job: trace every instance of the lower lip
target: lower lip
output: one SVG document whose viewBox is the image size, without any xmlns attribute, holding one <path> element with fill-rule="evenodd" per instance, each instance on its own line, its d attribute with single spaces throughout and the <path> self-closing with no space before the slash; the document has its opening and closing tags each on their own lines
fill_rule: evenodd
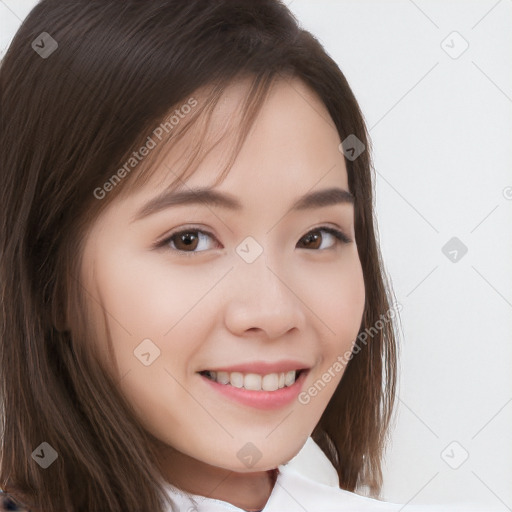
<svg viewBox="0 0 512 512">
<path fill-rule="evenodd" d="M 269 410 L 278 409 L 288 405 L 296 399 L 300 392 L 309 370 L 301 372 L 298 378 L 293 385 L 279 389 L 275 391 L 261 391 L 247 390 L 243 388 L 237 388 L 229 384 L 221 384 L 210 379 L 202 375 L 199 376 L 215 390 L 227 397 L 242 404 L 262 410 Z"/>
</svg>

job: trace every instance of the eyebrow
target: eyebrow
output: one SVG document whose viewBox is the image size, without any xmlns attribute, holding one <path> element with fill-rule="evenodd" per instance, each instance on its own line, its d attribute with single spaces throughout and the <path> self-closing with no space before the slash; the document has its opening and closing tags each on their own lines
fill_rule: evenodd
<svg viewBox="0 0 512 512">
<path fill-rule="evenodd" d="M 146 203 L 136 214 L 133 218 L 132 222 L 139 220 L 168 208 L 175 206 L 188 205 L 204 205 L 218 207 L 235 211 L 240 211 L 243 209 L 242 205 L 235 196 L 225 193 L 220 192 L 210 188 L 196 188 L 184 191 L 176 192 L 165 192 Z M 289 211 L 301 211 L 341 204 L 354 204 L 355 200 L 353 194 L 344 189 L 336 187 L 310 192 L 296 200 Z"/>
</svg>

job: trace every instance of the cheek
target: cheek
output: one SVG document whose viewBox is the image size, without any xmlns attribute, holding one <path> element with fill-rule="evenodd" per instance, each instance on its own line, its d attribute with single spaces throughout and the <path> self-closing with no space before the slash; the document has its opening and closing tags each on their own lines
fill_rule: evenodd
<svg viewBox="0 0 512 512">
<path fill-rule="evenodd" d="M 325 269 L 316 276 L 316 286 L 309 286 L 310 291 L 307 303 L 321 321 L 322 331 L 325 335 L 320 337 L 324 344 L 324 351 L 331 353 L 334 351 L 345 350 L 353 343 L 359 331 L 364 310 L 365 300 L 365 288 L 362 268 L 356 252 L 340 263 Z"/>
<path fill-rule="evenodd" d="M 337 315 L 337 322 L 335 326 L 340 333 L 344 341 L 349 341 L 351 345 L 357 336 L 359 331 L 364 311 L 365 303 L 365 286 L 363 274 L 359 259 L 354 264 L 343 273 L 341 289 L 337 293 L 339 300 L 339 308 L 337 314 L 335 310 L 332 314 Z M 336 290 L 332 293 L 336 294 Z"/>
<path fill-rule="evenodd" d="M 178 265 L 167 262 L 164 257 L 156 258 L 125 255 L 119 254 L 119 258 L 111 251 L 103 260 L 102 267 L 97 269 L 96 281 L 101 284 L 101 302 L 108 306 L 109 322 L 114 328 L 129 333 L 133 339 L 142 339 L 153 336 L 160 339 L 171 336 L 173 331 L 198 305 L 218 279 L 218 274 L 209 270 L 194 269 L 193 273 Z"/>
<path fill-rule="evenodd" d="M 100 315 L 105 313 L 113 345 L 116 369 L 108 366 L 119 383 L 119 389 L 134 409 L 142 425 L 159 438 L 165 435 L 173 439 L 183 431 L 189 431 L 190 427 L 179 404 L 191 401 L 187 389 L 191 362 L 208 334 L 208 324 L 201 325 L 198 321 L 203 312 L 203 303 L 200 299 L 205 296 L 218 276 L 196 276 L 192 282 L 189 275 L 178 267 L 159 263 L 142 264 L 135 257 L 131 259 L 125 253 L 124 257 L 111 251 L 102 261 L 102 268 L 97 268 L 95 278 L 101 285 L 101 293 L 98 297 L 106 309 L 95 306 Z M 202 409 L 195 413 L 203 422 L 208 419 Z M 102 350 L 106 351 L 107 341 L 102 333 Z M 96 319 L 103 322 L 101 316 Z"/>
<path fill-rule="evenodd" d="M 147 403 L 156 398 L 154 390 L 164 388 L 171 392 L 180 391 L 170 389 L 174 382 L 166 370 L 181 381 L 187 369 L 187 363 L 195 351 L 197 336 L 184 336 L 182 327 L 187 325 L 187 314 L 192 314 L 195 305 L 211 285 L 208 279 L 194 281 L 192 287 L 183 272 L 169 265 L 142 263 L 142 258 L 133 257 L 127 252 L 116 251 L 114 247 L 106 247 L 98 257 L 94 272 L 84 277 L 89 293 L 93 316 L 94 330 L 97 336 L 99 353 L 106 370 L 116 379 L 134 404 L 138 404 L 148 410 Z M 108 334 L 112 341 L 113 358 L 108 349 Z M 151 405 L 159 410 L 156 403 Z"/>
<path fill-rule="evenodd" d="M 318 277 L 318 282 L 322 286 L 315 286 L 314 293 L 310 294 L 311 308 L 320 320 L 317 324 L 321 330 L 318 340 L 320 344 L 319 351 L 319 364 L 315 371 L 310 375 L 304 393 L 299 397 L 299 401 L 309 412 L 313 416 L 320 416 L 334 393 L 337 386 L 341 380 L 350 356 L 361 325 L 365 302 L 365 293 L 364 278 L 359 259 L 356 253 Z"/>
<path fill-rule="evenodd" d="M 154 396 L 154 389 L 161 389 L 163 385 L 169 394 L 179 394 L 180 388 L 170 375 L 182 382 L 186 377 L 195 354 L 199 351 L 211 328 L 209 320 L 213 321 L 217 316 L 205 314 L 205 308 L 208 304 L 207 296 L 218 279 L 218 272 L 194 270 L 193 277 L 180 266 L 169 264 L 163 259 L 148 262 L 137 256 L 130 257 L 126 252 L 122 254 L 111 248 L 104 251 L 102 265 L 95 269 L 96 284 L 101 284 L 101 293 L 96 293 L 93 302 L 97 327 L 107 323 L 112 341 L 116 367 L 115 374 L 118 379 L 122 379 L 124 386 L 135 399 L 144 402 L 144 396 Z M 105 332 L 98 332 L 102 352 L 107 358 L 107 344 Z M 143 362 L 151 362 L 147 367 Z"/>
</svg>

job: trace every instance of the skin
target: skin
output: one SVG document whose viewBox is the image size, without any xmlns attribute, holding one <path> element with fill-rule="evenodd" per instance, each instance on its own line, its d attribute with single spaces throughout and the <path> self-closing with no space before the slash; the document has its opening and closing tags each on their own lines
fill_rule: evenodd
<svg viewBox="0 0 512 512">
<path fill-rule="evenodd" d="M 264 411 L 234 402 L 210 388 L 197 371 L 253 361 L 299 360 L 312 366 L 302 389 L 307 389 L 332 367 L 338 356 L 352 349 L 361 323 L 365 300 L 364 281 L 355 240 L 353 204 L 347 203 L 287 213 L 294 200 L 308 192 L 334 186 L 348 190 L 347 174 L 338 133 L 323 103 L 306 85 L 296 80 L 276 82 L 229 174 L 216 189 L 234 195 L 243 203 L 243 210 L 237 213 L 214 206 L 194 205 L 174 206 L 132 223 L 134 214 L 175 177 L 169 170 L 180 161 L 180 151 L 189 143 L 189 133 L 170 151 L 166 161 L 147 184 L 127 196 L 116 198 L 93 224 L 86 241 L 83 263 L 83 282 L 91 296 L 94 325 L 103 341 L 98 349 L 107 355 L 105 329 L 109 329 L 116 359 L 111 371 L 119 377 L 119 387 L 137 412 L 144 427 L 158 439 L 161 466 L 168 481 L 192 493 L 227 501 L 245 510 L 261 510 L 273 490 L 268 471 L 290 460 L 299 452 L 319 420 L 343 374 L 343 369 L 305 406 L 297 401 L 276 410 Z M 221 155 L 231 147 L 228 139 L 219 144 L 186 181 L 187 187 L 211 186 L 221 168 Z M 242 81 L 228 87 L 213 119 L 212 130 L 230 121 L 245 88 Z M 151 244 L 182 228 L 207 230 L 198 244 L 192 244 L 191 257 L 178 254 L 177 248 L 187 250 L 177 236 L 163 248 L 153 249 Z M 263 253 L 249 265 L 234 250 L 249 235 L 263 247 Z M 160 356 L 146 367 L 133 353 L 147 337 L 160 349 Z M 261 459 L 249 469 L 236 454 L 249 441 L 261 451 Z M 304 236 L 324 224 L 342 230 L 352 242 L 344 243 L 324 231 L 314 231 L 320 240 L 307 244 Z"/>
</svg>

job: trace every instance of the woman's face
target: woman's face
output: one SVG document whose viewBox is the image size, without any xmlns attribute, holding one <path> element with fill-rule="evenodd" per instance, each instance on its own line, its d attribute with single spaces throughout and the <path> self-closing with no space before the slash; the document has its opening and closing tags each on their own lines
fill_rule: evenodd
<svg viewBox="0 0 512 512">
<path fill-rule="evenodd" d="M 338 134 L 324 105 L 304 84 L 297 80 L 275 84 L 227 178 L 209 193 L 226 199 L 206 202 L 180 201 L 176 191 L 151 213 L 138 217 L 138 213 L 172 181 L 179 148 L 186 148 L 190 132 L 181 140 L 149 182 L 128 197 L 116 198 L 91 228 L 85 247 L 82 279 L 89 296 L 102 353 L 107 354 L 106 328 L 111 334 L 117 368 L 111 367 L 122 392 L 133 406 L 145 428 L 159 440 L 197 461 L 239 472 L 271 469 L 294 457 L 314 429 L 342 377 L 347 351 L 351 350 L 361 323 L 365 299 L 363 276 L 355 240 L 353 203 L 343 199 L 348 188 L 347 174 Z M 215 147 L 190 178 L 181 183 L 180 193 L 188 195 L 192 189 L 211 187 L 233 142 L 226 140 Z M 214 116 L 213 127 L 229 121 L 243 90 L 239 83 L 229 87 Z M 340 230 L 350 241 L 345 243 L 332 234 Z M 329 189 L 338 190 L 324 196 L 313 195 Z M 303 370 L 294 385 L 294 370 Z"/>
</svg>

